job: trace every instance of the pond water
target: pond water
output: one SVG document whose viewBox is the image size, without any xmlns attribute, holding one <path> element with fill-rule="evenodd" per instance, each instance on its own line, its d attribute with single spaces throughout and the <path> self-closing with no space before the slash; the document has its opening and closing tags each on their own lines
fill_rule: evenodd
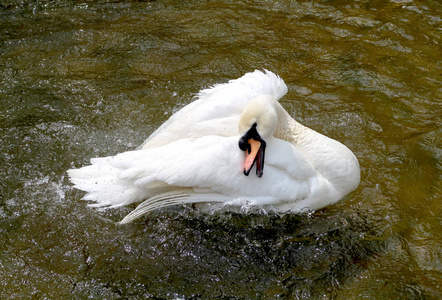
<svg viewBox="0 0 442 300">
<path fill-rule="evenodd" d="M 441 44 L 442 6 L 439 1 L 396 0 L 384 1 L 185 1 L 169 0 L 147 1 L 38 1 L 0 0 L 0 165 L 2 177 L 0 188 L 0 299 L 120 298 L 193 299 L 221 298 L 358 299 L 364 298 L 425 299 L 442 299 L 441 124 Z M 73 189 L 67 178 L 66 169 L 86 165 L 91 157 L 112 155 L 135 148 L 174 112 L 190 102 L 199 89 L 240 77 L 247 72 L 264 68 L 273 71 L 284 79 L 290 91 L 280 102 L 298 121 L 347 145 L 359 158 L 362 175 L 360 187 L 337 204 L 311 214 L 247 214 L 239 212 L 202 213 L 189 207 L 178 207 L 154 212 L 145 219 L 126 226 L 115 224 L 134 207 L 106 210 L 92 209 L 81 199 L 83 193 Z"/>
</svg>

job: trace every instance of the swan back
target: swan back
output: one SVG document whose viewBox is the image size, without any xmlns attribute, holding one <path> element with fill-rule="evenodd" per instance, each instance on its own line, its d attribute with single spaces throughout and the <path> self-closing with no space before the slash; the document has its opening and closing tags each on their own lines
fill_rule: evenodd
<svg viewBox="0 0 442 300">
<path fill-rule="evenodd" d="M 147 139 L 140 147 L 144 149 L 161 146 L 171 142 L 184 138 L 196 138 L 210 134 L 224 136 L 232 136 L 238 134 L 238 125 L 240 116 L 249 101 L 261 95 L 269 95 L 273 99 L 278 100 L 287 93 L 287 87 L 283 80 L 278 76 L 271 72 L 266 70 L 262 71 L 257 70 L 224 84 L 217 84 L 209 88 L 201 90 L 196 97 L 197 99 L 174 114 Z"/>
</svg>

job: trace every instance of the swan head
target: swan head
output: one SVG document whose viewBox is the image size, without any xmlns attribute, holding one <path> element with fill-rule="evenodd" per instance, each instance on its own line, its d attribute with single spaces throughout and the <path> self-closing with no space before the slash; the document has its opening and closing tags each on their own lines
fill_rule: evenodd
<svg viewBox="0 0 442 300">
<path fill-rule="evenodd" d="M 256 161 L 256 175 L 262 178 L 263 173 L 266 143 L 266 140 L 272 137 L 277 127 L 278 119 L 275 107 L 276 99 L 270 95 L 261 95 L 249 101 L 241 115 L 239 125 L 239 132 L 241 137 L 239 141 L 239 148 L 247 153 L 244 164 L 244 174 L 248 176 Z"/>
</svg>

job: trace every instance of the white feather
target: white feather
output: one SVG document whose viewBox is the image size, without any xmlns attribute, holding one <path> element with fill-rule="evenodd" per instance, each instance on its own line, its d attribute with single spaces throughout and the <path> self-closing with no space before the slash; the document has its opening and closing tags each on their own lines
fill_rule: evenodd
<svg viewBox="0 0 442 300">
<path fill-rule="evenodd" d="M 216 202 L 240 205 L 245 198 L 258 207 L 270 205 L 285 211 L 301 211 L 305 209 L 317 209 L 336 202 L 359 185 L 359 166 L 356 158 L 347 147 L 304 126 L 293 120 L 277 101 L 287 92 L 287 87 L 279 77 L 268 71 L 255 71 L 235 80 L 203 90 L 198 95 L 198 99 L 177 112 L 148 138 L 139 150 L 125 152 L 114 156 L 92 159 L 90 166 L 67 171 L 76 188 L 87 192 L 83 199 L 93 201 L 95 206 L 117 207 L 145 200 L 133 212 L 123 219 L 122 223 L 130 222 L 150 211 L 161 207 L 187 203 Z M 240 118 L 243 125 L 259 120 L 258 130 L 262 130 L 263 138 L 267 143 L 264 174 L 261 179 L 253 174 L 245 176 L 242 171 L 245 153 L 238 148 Z"/>
</svg>

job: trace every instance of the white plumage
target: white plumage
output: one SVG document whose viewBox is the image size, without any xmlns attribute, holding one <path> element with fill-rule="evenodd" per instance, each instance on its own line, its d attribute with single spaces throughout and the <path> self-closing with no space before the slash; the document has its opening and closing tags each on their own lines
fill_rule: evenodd
<svg viewBox="0 0 442 300">
<path fill-rule="evenodd" d="M 246 200 L 253 205 L 273 207 L 280 210 L 297 212 L 307 209 L 318 209 L 336 202 L 358 186 L 360 178 L 359 164 L 355 156 L 347 147 L 296 122 L 277 101 L 288 91 L 284 81 L 270 71 L 255 71 L 235 80 L 200 91 L 196 100 L 178 111 L 146 140 L 139 150 L 125 152 L 114 156 L 91 159 L 91 165 L 67 171 L 76 188 L 87 192 L 83 199 L 95 202 L 94 206 L 104 206 L 115 207 L 143 201 L 134 211 L 123 219 L 122 223 L 130 222 L 150 211 L 165 206 L 185 203 L 218 202 L 241 205 Z M 254 123 L 257 136 L 251 138 L 261 140 L 264 145 L 262 163 L 265 167 L 261 179 L 252 172 L 248 176 L 243 175 L 245 152 L 239 148 L 238 143 L 243 136 L 248 145 Z M 256 169 L 261 164 L 256 157 Z"/>
</svg>

